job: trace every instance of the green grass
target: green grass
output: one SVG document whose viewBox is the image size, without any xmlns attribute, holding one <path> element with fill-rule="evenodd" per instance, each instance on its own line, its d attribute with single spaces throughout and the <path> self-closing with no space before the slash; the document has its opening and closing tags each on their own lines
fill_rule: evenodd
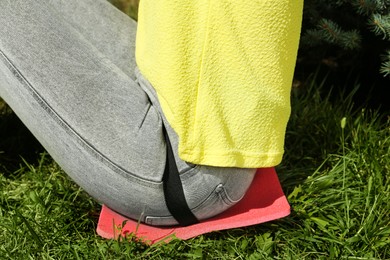
<svg viewBox="0 0 390 260">
<path fill-rule="evenodd" d="M 390 145 L 389 120 L 375 112 L 363 109 L 353 109 L 352 96 L 343 95 L 333 100 L 320 94 L 325 87 L 311 79 L 306 87 L 293 90 L 293 110 L 286 138 L 286 153 L 283 163 L 278 168 L 279 177 L 293 210 L 290 216 L 280 220 L 246 228 L 210 233 L 186 241 L 174 240 L 168 244 L 147 246 L 130 238 L 119 240 L 103 240 L 95 232 L 100 206 L 70 180 L 45 152 L 28 162 L 13 158 L 15 171 L 10 171 L 0 167 L 0 217 L 0 258 L 11 259 L 289 259 L 390 259 L 390 220 L 389 149 Z M 6 162 L 7 153 L 0 156 L 0 165 Z"/>
<path fill-rule="evenodd" d="M 129 16 L 136 20 L 137 20 L 138 16 L 138 8 L 139 0 L 108 0 L 109 2 L 115 6 L 120 10 Z"/>
</svg>

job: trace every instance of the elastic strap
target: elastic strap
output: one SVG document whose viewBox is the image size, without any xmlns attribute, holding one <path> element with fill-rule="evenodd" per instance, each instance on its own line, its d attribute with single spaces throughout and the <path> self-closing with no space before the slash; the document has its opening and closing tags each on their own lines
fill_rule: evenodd
<svg viewBox="0 0 390 260">
<path fill-rule="evenodd" d="M 166 141 L 167 151 L 167 157 L 166 164 L 163 177 L 163 186 L 165 199 L 168 209 L 172 215 L 178 222 L 182 226 L 186 226 L 197 223 L 199 222 L 190 209 L 186 201 L 181 180 L 179 174 L 177 166 L 175 160 L 171 145 L 166 129 L 163 129 Z"/>
</svg>

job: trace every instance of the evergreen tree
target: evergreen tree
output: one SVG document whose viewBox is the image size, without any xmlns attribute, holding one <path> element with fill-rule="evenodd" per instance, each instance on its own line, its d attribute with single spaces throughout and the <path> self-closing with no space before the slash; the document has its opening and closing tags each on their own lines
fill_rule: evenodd
<svg viewBox="0 0 390 260">
<path fill-rule="evenodd" d="M 326 51 L 329 56 L 329 48 L 335 57 L 340 58 L 335 63 L 352 64 L 356 64 L 355 58 L 363 52 L 369 55 L 377 55 L 381 56 L 381 65 L 379 71 L 384 77 L 390 77 L 390 0 L 336 0 L 332 1 L 322 0 L 305 0 L 303 28 L 300 49 L 305 53 L 305 57 L 311 59 L 323 59 Z"/>
</svg>

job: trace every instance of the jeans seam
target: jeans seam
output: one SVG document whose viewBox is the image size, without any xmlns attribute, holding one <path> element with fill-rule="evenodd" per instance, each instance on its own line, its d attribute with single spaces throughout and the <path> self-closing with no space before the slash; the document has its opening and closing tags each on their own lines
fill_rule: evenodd
<svg viewBox="0 0 390 260">
<path fill-rule="evenodd" d="M 145 186 L 152 187 L 156 184 L 160 184 L 161 182 L 152 181 L 139 177 L 128 171 L 123 168 L 109 159 L 100 152 L 92 145 L 88 142 L 68 124 L 65 120 L 60 117 L 57 113 L 38 92 L 31 84 L 27 79 L 16 67 L 12 62 L 5 54 L 0 48 L 0 57 L 3 61 L 6 66 L 22 85 L 24 85 L 27 90 L 32 96 L 35 100 L 50 116 L 59 126 L 65 130 L 65 132 L 76 137 L 77 142 L 82 146 L 93 156 L 112 170 L 126 178 L 130 178 L 137 183 Z"/>
<path fill-rule="evenodd" d="M 146 108 L 145 111 L 144 116 L 142 120 L 138 126 L 138 130 L 140 130 L 142 127 L 147 117 L 149 112 L 150 112 L 152 105 L 149 103 Z"/>
</svg>

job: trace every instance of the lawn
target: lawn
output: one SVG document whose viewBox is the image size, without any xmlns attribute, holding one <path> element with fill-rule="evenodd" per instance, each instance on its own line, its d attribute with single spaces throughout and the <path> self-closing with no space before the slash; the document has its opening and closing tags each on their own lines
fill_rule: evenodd
<svg viewBox="0 0 390 260">
<path fill-rule="evenodd" d="M 0 153 L 0 206 L 0 258 L 9 259 L 188 259 L 348 259 L 390 259 L 390 219 L 389 150 L 390 144 L 389 119 L 377 112 L 353 106 L 353 95 L 340 95 L 336 92 L 328 96 L 330 86 L 324 86 L 314 77 L 292 91 L 292 113 L 286 137 L 286 152 L 283 162 L 277 169 L 284 190 L 292 207 L 291 215 L 283 219 L 255 226 L 206 234 L 186 241 L 174 240 L 167 244 L 148 246 L 129 237 L 121 240 L 106 240 L 99 237 L 95 232 L 100 206 L 70 180 L 44 150 L 37 156 L 29 156 L 29 160 Z M 3 120 L 10 113 L 1 108 L 0 129 L 5 128 L 4 124 L 10 124 L 9 120 Z M 2 141 L 7 138 L 7 133 L 2 132 Z M 13 141 L 19 139 L 12 134 Z"/>
<path fill-rule="evenodd" d="M 114 240 L 105 240 L 96 234 L 100 205 L 74 184 L 20 123 L 7 106 L 0 100 L 0 259 L 390 259 L 390 182 L 389 178 L 390 158 L 390 119 L 386 113 L 354 105 L 354 93 L 339 93 L 345 86 L 328 86 L 321 77 L 311 76 L 292 90 L 292 112 L 286 135 L 286 151 L 282 164 L 277 167 L 279 177 L 292 208 L 292 214 L 282 219 L 250 227 L 210 233 L 185 241 L 175 239 L 170 242 L 149 246 L 130 237 Z M 132 17 L 136 17 L 136 0 L 110 0 Z"/>
</svg>

